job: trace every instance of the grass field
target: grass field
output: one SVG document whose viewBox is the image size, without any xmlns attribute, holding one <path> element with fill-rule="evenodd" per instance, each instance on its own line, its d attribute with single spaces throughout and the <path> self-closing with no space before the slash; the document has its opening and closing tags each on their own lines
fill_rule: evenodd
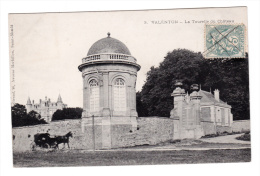
<svg viewBox="0 0 260 176">
<path fill-rule="evenodd" d="M 13 160 L 14 158 L 14 167 L 44 167 L 67 166 L 97 166 L 120 165 L 133 165 L 170 164 L 193 163 L 221 163 L 244 162 L 250 162 L 251 158 L 251 149 L 214 149 L 210 150 L 197 151 L 193 150 L 182 150 L 178 151 L 174 150 L 156 151 L 139 151 L 141 150 L 131 151 L 118 150 L 110 151 L 88 151 L 74 150 L 66 151 L 44 152 L 43 151 L 23 153 L 14 153 Z"/>
</svg>

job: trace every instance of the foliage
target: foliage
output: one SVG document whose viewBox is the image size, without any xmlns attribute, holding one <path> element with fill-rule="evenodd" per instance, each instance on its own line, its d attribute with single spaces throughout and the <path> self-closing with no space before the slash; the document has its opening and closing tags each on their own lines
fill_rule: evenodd
<svg viewBox="0 0 260 176">
<path fill-rule="evenodd" d="M 232 106 L 232 112 L 234 116 L 234 120 L 243 119 L 249 119 L 249 86 L 248 63 L 248 57 L 241 59 L 236 58 L 234 59 L 213 59 L 215 60 L 204 59 L 201 53 L 194 52 L 184 49 L 177 49 L 167 54 L 163 62 L 160 63 L 159 68 L 151 67 L 150 71 L 147 74 L 147 78 L 141 92 L 137 94 L 137 109 L 139 116 L 164 116 L 169 117 L 170 110 L 173 108 L 173 97 L 171 97 L 171 92 L 175 89 L 174 85 L 177 80 L 181 80 L 183 84 L 183 88 L 190 93 L 190 86 L 195 83 L 200 84 L 203 90 L 210 91 L 216 89 L 220 89 L 220 99 L 226 102 Z"/>
<path fill-rule="evenodd" d="M 12 119 L 12 127 L 28 126 L 40 124 L 46 124 L 46 122 L 42 119 L 41 118 L 40 114 L 34 111 L 30 111 L 27 115 L 25 106 L 18 103 L 11 107 Z"/>
<path fill-rule="evenodd" d="M 82 115 L 83 110 L 81 109 L 83 108 L 65 108 L 62 110 L 58 110 L 53 114 L 52 121 L 58 120 L 71 119 L 80 119 Z"/>
<path fill-rule="evenodd" d="M 147 78 L 146 82 L 143 87 L 141 93 L 141 100 L 143 104 L 144 108 L 146 108 L 148 113 L 147 112 L 146 116 L 163 116 L 168 117 L 171 109 L 173 108 L 173 99 L 171 96 L 172 91 L 173 91 L 176 80 L 181 80 L 184 85 L 184 89 L 188 90 L 190 85 L 194 83 L 198 83 L 199 81 L 206 79 L 204 74 L 206 67 L 202 66 L 205 62 L 201 53 L 196 53 L 188 51 L 189 50 L 179 49 L 167 54 L 164 60 L 159 66 L 158 68 L 152 67 L 150 71 L 147 74 Z"/>
<path fill-rule="evenodd" d="M 236 138 L 237 140 L 250 141 L 251 140 L 251 136 L 250 133 L 246 133 Z"/>
<path fill-rule="evenodd" d="M 204 136 L 200 137 L 203 138 L 212 138 L 220 136 L 219 135 L 219 133 L 215 134 L 208 134 Z"/>
<path fill-rule="evenodd" d="M 226 102 L 232 106 L 232 111 L 235 120 L 248 119 L 250 118 L 249 109 L 249 85 L 248 62 L 248 57 L 245 59 L 237 59 L 239 58 L 223 60 L 216 59 L 209 62 L 210 70 L 211 74 L 208 78 L 204 84 L 205 88 L 213 87 L 214 89 L 217 88 L 220 90 L 220 99 Z M 215 78 L 215 81 L 212 79 Z"/>
<path fill-rule="evenodd" d="M 25 106 L 17 103 L 15 105 L 11 107 L 12 118 L 19 118 L 27 116 L 26 115 L 26 110 Z"/>
<path fill-rule="evenodd" d="M 146 109 L 143 105 L 143 103 L 141 99 L 141 94 L 142 93 L 138 92 L 136 94 L 136 106 L 138 114 L 138 116 L 142 117 L 146 115 L 148 113 Z"/>
</svg>

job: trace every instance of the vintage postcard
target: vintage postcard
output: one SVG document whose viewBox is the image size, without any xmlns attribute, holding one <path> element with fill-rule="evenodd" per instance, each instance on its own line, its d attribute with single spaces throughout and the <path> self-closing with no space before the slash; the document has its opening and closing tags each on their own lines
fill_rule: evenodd
<svg viewBox="0 0 260 176">
<path fill-rule="evenodd" d="M 88 12 L 9 14 L 10 71 L 13 149 L 13 167 L 95 166 L 122 165 L 212 163 L 251 162 L 250 121 L 249 94 L 248 42 L 247 35 L 248 28 L 247 7 L 227 7 L 220 8 L 169 9 L 161 10 L 113 11 Z"/>
</svg>

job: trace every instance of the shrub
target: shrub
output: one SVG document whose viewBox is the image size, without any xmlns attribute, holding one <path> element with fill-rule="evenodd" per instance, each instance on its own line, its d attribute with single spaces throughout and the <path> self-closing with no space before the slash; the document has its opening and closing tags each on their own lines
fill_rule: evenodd
<svg viewBox="0 0 260 176">
<path fill-rule="evenodd" d="M 171 140 L 170 143 L 174 143 L 173 144 L 181 142 L 181 140 L 179 139 L 175 139 L 177 140 Z"/>
<path fill-rule="evenodd" d="M 236 138 L 237 140 L 250 141 L 251 139 L 250 133 L 246 133 Z"/>
<path fill-rule="evenodd" d="M 204 136 L 200 137 L 203 138 L 211 138 L 219 136 L 219 133 L 215 134 L 208 134 Z"/>
<path fill-rule="evenodd" d="M 58 110 L 53 114 L 52 121 L 58 120 L 71 119 L 80 119 L 82 115 L 82 110 L 83 112 L 82 108 L 65 108 L 62 110 Z"/>
</svg>

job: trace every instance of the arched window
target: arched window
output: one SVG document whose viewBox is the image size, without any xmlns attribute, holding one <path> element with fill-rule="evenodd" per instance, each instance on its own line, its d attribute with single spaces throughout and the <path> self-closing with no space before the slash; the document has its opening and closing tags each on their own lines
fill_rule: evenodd
<svg viewBox="0 0 260 176">
<path fill-rule="evenodd" d="M 99 109 L 99 90 L 98 81 L 96 79 L 92 79 L 89 83 L 90 87 L 90 110 L 91 112 L 98 111 Z"/>
<path fill-rule="evenodd" d="M 114 83 L 114 110 L 117 111 L 125 111 L 126 109 L 126 90 L 125 81 L 121 78 L 117 78 Z"/>
</svg>

